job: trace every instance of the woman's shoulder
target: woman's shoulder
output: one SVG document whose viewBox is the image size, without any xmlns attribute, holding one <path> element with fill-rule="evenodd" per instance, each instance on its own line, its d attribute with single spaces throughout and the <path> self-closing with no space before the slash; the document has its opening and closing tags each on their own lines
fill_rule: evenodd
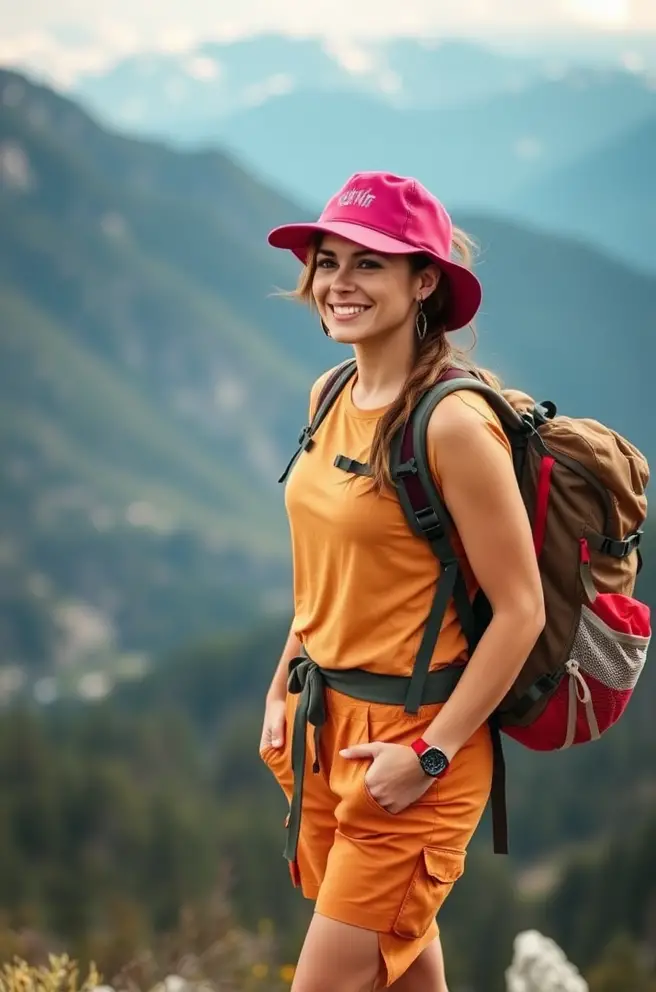
<svg viewBox="0 0 656 992">
<path fill-rule="evenodd" d="M 460 457 L 466 452 L 472 460 L 483 459 L 491 447 L 501 447 L 512 457 L 512 448 L 498 416 L 485 396 L 472 390 L 457 390 L 442 399 L 431 415 L 427 430 L 427 444 L 430 460 L 435 473 L 453 456 Z"/>
<path fill-rule="evenodd" d="M 468 433 L 472 430 L 491 428 L 494 435 L 505 441 L 510 448 L 502 423 L 492 405 L 484 394 L 470 389 L 462 389 L 451 393 L 439 402 L 431 416 L 428 429 L 434 440 L 447 439 L 454 435 L 460 436 L 463 432 Z"/>
<path fill-rule="evenodd" d="M 310 420 L 315 413 L 320 395 L 323 388 L 330 378 L 344 363 L 341 362 L 322 373 L 313 383 L 311 387 L 309 408 L 310 414 Z"/>
</svg>

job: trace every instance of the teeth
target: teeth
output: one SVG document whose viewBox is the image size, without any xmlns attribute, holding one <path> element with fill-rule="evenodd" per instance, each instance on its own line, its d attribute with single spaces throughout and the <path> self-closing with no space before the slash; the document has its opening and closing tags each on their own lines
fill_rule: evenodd
<svg viewBox="0 0 656 992">
<path fill-rule="evenodd" d="M 334 305 L 333 310 L 336 315 L 352 315 L 363 312 L 369 307 L 361 306 L 340 306 Z"/>
</svg>

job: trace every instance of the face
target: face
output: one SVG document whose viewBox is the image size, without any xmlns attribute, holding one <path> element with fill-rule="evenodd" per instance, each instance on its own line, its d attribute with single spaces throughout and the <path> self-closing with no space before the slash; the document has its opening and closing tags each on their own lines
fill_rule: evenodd
<svg viewBox="0 0 656 992">
<path fill-rule="evenodd" d="M 435 266 L 430 266 L 420 272 L 413 272 L 408 257 L 404 255 L 382 255 L 369 251 L 354 243 L 333 235 L 324 237 L 318 250 L 312 289 L 317 308 L 332 337 L 341 343 L 358 344 L 372 339 L 413 332 L 419 296 L 425 300 L 435 288 L 439 279 L 439 269 Z"/>
</svg>

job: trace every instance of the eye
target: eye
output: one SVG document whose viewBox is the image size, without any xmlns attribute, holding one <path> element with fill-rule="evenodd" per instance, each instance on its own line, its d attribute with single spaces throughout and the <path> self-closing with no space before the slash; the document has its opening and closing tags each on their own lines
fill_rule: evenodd
<svg viewBox="0 0 656 992">
<path fill-rule="evenodd" d="M 317 269 L 322 268 L 329 268 L 334 267 L 335 263 L 332 259 L 325 257 L 318 259 L 316 267 Z"/>
<path fill-rule="evenodd" d="M 361 267 L 373 269 L 379 269 L 383 266 L 376 260 L 372 258 L 366 258 L 360 260 L 358 267 Z"/>
</svg>

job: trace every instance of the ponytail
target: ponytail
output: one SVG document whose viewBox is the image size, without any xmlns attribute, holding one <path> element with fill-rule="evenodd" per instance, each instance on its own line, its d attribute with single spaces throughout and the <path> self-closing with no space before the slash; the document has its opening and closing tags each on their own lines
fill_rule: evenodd
<svg viewBox="0 0 656 992">
<path fill-rule="evenodd" d="M 391 443 L 397 432 L 407 423 L 414 408 L 423 394 L 436 384 L 445 372 L 453 366 L 461 367 L 475 374 L 493 388 L 500 389 L 500 383 L 493 374 L 475 365 L 467 356 L 467 352 L 452 345 L 447 337 L 445 321 L 449 306 L 450 292 L 447 279 L 442 277 L 432 295 L 425 301 L 424 311 L 427 318 L 427 333 L 422 341 L 418 340 L 415 362 L 398 397 L 380 419 L 373 440 L 369 460 L 372 470 L 374 489 L 378 491 L 393 487 L 389 466 Z M 472 255 L 472 242 L 464 232 L 454 228 L 452 248 L 459 256 L 460 263 L 471 267 Z M 430 264 L 431 259 L 424 255 L 415 255 L 410 258 L 414 269 L 418 271 Z M 477 339 L 473 322 L 470 326 L 473 335 L 472 349 Z"/>
</svg>

